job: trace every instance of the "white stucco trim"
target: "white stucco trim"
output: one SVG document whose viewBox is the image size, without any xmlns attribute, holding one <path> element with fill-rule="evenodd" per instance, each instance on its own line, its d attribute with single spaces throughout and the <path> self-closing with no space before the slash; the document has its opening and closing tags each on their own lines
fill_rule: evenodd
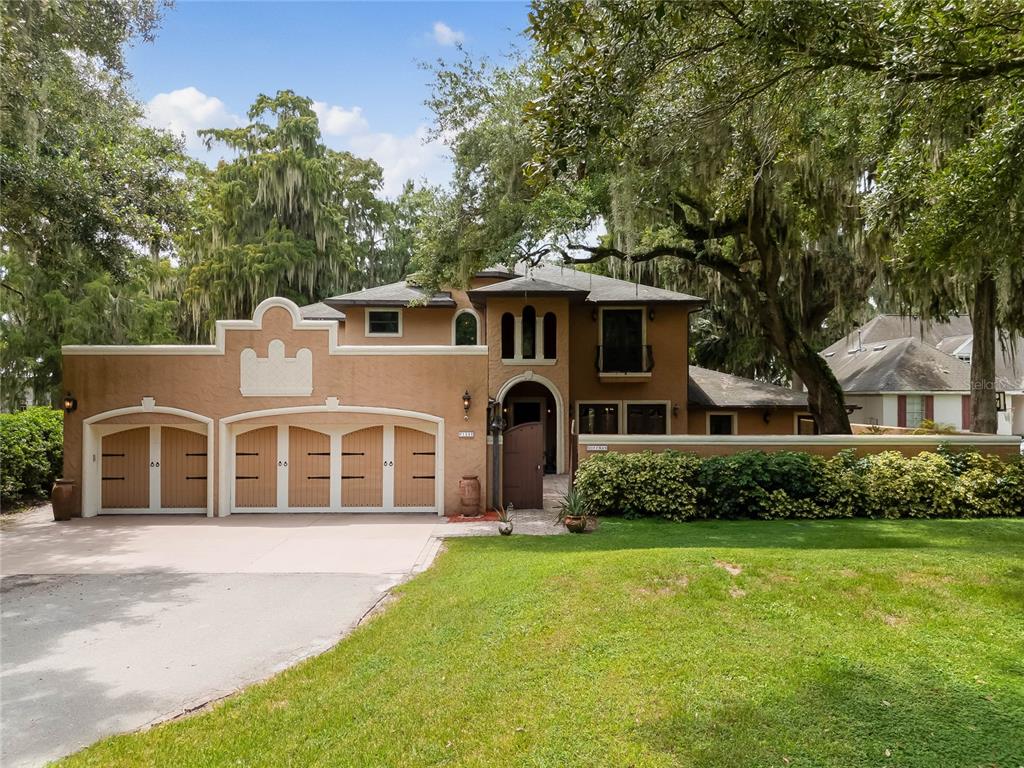
<svg viewBox="0 0 1024 768">
<path fill-rule="evenodd" d="M 495 398 L 503 407 L 506 396 L 515 385 L 524 382 L 536 382 L 545 386 L 551 393 L 555 401 L 556 407 L 556 471 L 562 473 L 567 471 L 565 463 L 565 407 L 559 388 L 550 380 L 530 370 L 507 379 L 501 386 Z"/>
<path fill-rule="evenodd" d="M 697 446 L 715 444 L 762 446 L 775 445 L 800 447 L 813 443 L 828 445 L 840 445 L 854 447 L 860 445 L 910 445 L 935 446 L 942 444 L 985 446 L 990 445 L 1018 445 L 1022 439 L 1018 436 L 990 435 L 915 435 L 911 434 L 889 435 L 816 435 L 810 436 L 780 435 L 647 435 L 590 434 L 578 436 L 580 444 L 615 444 L 688 445 Z"/>
<path fill-rule="evenodd" d="M 298 414 L 333 413 L 364 414 L 415 419 L 429 423 L 427 427 L 419 430 L 431 434 L 435 434 L 435 500 L 433 508 L 391 507 L 360 508 L 340 507 L 332 511 L 343 512 L 435 512 L 440 516 L 444 514 L 444 423 L 444 418 L 427 413 L 386 407 L 341 405 L 337 397 L 328 397 L 323 405 L 290 406 L 243 412 L 219 419 L 220 444 L 226 447 L 219 454 L 218 516 L 226 516 L 232 513 L 233 505 L 232 491 L 234 484 L 234 438 L 246 430 L 235 430 L 231 425 L 251 419 Z M 279 503 L 278 507 L 256 508 L 246 508 L 245 512 L 285 512 L 320 511 L 315 508 L 289 508 Z M 336 430 L 339 436 L 371 425 L 358 425 L 350 428 L 341 427 Z M 257 427 L 276 426 L 280 432 L 290 426 L 306 426 L 290 424 L 283 425 L 261 424 Z M 333 434 L 335 430 L 327 429 L 321 426 L 317 431 Z M 386 440 L 389 425 L 384 425 Z M 393 447 L 393 431 L 390 443 Z"/>
<path fill-rule="evenodd" d="M 104 435 L 142 427 L 151 427 L 151 451 L 153 444 L 153 427 L 167 426 L 184 429 L 184 425 L 170 424 L 162 426 L 157 418 L 151 423 L 104 425 L 100 423 L 114 417 L 139 413 L 177 416 L 190 419 L 204 425 L 207 438 L 207 501 L 206 510 L 197 510 L 213 517 L 215 447 L 214 440 L 214 419 L 198 413 L 171 406 L 158 406 L 153 398 L 144 397 L 141 405 L 118 408 L 93 415 L 83 420 L 82 449 L 82 517 L 96 516 L 101 510 L 101 461 L 98 455 L 101 440 Z M 104 514 L 130 514 L 147 512 L 188 513 L 193 510 L 176 509 L 164 510 L 159 507 L 159 481 L 154 485 L 151 478 L 151 508 L 134 511 L 102 510 Z M 154 494 L 156 499 L 155 508 L 153 501 Z"/>
<path fill-rule="evenodd" d="M 71 356 L 124 355 L 164 355 L 168 356 L 197 355 L 224 355 L 227 331 L 263 330 L 263 316 L 272 308 L 284 308 L 291 316 L 293 330 L 314 330 L 326 331 L 328 335 L 328 354 L 333 355 L 354 356 L 395 355 L 488 355 L 486 345 L 467 346 L 443 345 L 339 345 L 339 323 L 334 320 L 307 320 L 302 318 L 298 306 L 290 300 L 282 297 L 271 297 L 261 302 L 255 309 L 252 320 L 217 320 L 214 344 L 196 345 L 62 345 L 62 354 Z"/>
</svg>

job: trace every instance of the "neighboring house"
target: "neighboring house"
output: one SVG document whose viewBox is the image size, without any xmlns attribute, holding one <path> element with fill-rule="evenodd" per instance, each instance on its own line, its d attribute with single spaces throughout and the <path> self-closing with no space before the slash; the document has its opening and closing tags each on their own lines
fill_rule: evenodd
<svg viewBox="0 0 1024 768">
<path fill-rule="evenodd" d="M 65 346 L 65 388 L 78 407 L 66 414 L 64 476 L 76 481 L 84 514 L 149 512 L 410 511 L 457 513 L 472 501 L 476 478 L 491 504 L 498 489 L 502 502 L 521 508 L 540 507 L 544 474 L 569 472 L 575 435 L 790 434 L 809 431 L 811 423 L 803 393 L 687 366 L 689 316 L 705 303 L 696 297 L 557 266 L 541 266 L 524 275 L 494 268 L 476 274 L 468 289 L 427 293 L 406 281 L 338 296 L 301 308 L 280 297 L 263 301 L 250 320 L 218 320 L 215 344 L 191 346 Z"/>
<path fill-rule="evenodd" d="M 924 323 L 918 318 L 882 314 L 823 351 L 845 394 L 847 405 L 858 407 L 851 418 L 855 422 L 884 426 L 917 427 L 924 418 L 967 431 L 970 425 L 971 383 L 970 375 L 973 335 L 970 318 L 958 315 L 943 323 Z M 986 395 L 997 399 L 999 434 L 1024 434 L 1024 345 L 1019 342 L 1005 349 L 997 342 L 995 391 Z"/>
</svg>

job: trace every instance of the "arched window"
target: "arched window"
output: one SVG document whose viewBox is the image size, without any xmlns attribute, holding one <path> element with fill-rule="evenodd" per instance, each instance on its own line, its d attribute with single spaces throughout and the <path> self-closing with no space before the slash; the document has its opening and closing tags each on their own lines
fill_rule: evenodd
<svg viewBox="0 0 1024 768">
<path fill-rule="evenodd" d="M 536 357 L 537 326 L 536 319 L 536 312 L 532 305 L 528 305 L 524 307 L 522 314 L 522 359 L 532 359 Z"/>
<path fill-rule="evenodd" d="M 543 322 L 543 357 L 546 359 L 556 359 L 557 355 L 557 320 L 556 316 L 553 312 L 549 312 L 544 315 Z"/>
<path fill-rule="evenodd" d="M 455 322 L 454 339 L 455 345 L 476 345 L 479 343 L 478 338 L 478 321 L 476 316 L 472 311 L 464 310 L 459 313 L 455 318 Z"/>
<path fill-rule="evenodd" d="M 511 313 L 505 312 L 501 318 L 501 357 L 504 359 L 511 359 L 515 357 L 515 320 Z"/>
</svg>

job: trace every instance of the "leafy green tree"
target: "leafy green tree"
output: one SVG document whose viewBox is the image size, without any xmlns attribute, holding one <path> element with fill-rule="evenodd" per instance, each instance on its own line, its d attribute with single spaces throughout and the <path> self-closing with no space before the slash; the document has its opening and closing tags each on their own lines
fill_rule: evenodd
<svg viewBox="0 0 1024 768">
<path fill-rule="evenodd" d="M 30 394 L 39 402 L 60 398 L 60 344 L 78 342 L 167 340 L 174 337 L 169 317 L 172 304 L 151 297 L 150 274 L 164 269 L 148 261 L 158 259 L 189 212 L 189 193 L 181 173 L 189 164 L 175 138 L 141 125 L 142 107 L 128 94 L 122 49 L 133 40 L 151 39 L 162 4 L 145 0 L 70 0 L 39 2 L 15 0 L 2 5 L 3 76 L 0 80 L 0 229 L 3 241 L 0 269 L 3 407 L 19 407 Z"/>
<path fill-rule="evenodd" d="M 195 224 L 177 240 L 182 260 L 182 291 L 189 337 L 209 335 L 215 318 L 249 316 L 256 305 L 267 296 L 282 295 L 304 304 L 360 285 L 382 247 L 387 205 L 378 197 L 383 175 L 377 163 L 325 147 L 311 100 L 283 90 L 272 97 L 260 94 L 249 111 L 250 124 L 240 128 L 201 131 L 208 143 L 218 142 L 237 152 L 237 158 L 201 175 Z"/>
</svg>

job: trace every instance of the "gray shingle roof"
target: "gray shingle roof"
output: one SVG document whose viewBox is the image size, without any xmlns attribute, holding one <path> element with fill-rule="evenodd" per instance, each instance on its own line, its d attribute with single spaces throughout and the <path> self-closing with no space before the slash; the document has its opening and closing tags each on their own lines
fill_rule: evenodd
<svg viewBox="0 0 1024 768">
<path fill-rule="evenodd" d="M 807 407 L 807 398 L 806 393 L 783 387 L 691 365 L 689 369 L 688 392 L 688 400 L 690 405 L 709 408 L 758 408 L 781 407 Z"/>
<path fill-rule="evenodd" d="M 303 319 L 312 320 L 330 320 L 345 321 L 345 314 L 338 310 L 328 306 L 323 301 L 299 307 L 300 314 Z"/>
<path fill-rule="evenodd" d="M 970 392 L 970 364 L 955 357 L 954 352 L 970 353 L 972 349 L 973 330 L 970 318 L 964 315 L 955 316 L 943 323 L 924 323 L 918 318 L 895 315 L 880 315 L 849 335 L 831 345 L 822 352 L 846 392 L 947 391 Z M 1018 339 L 1005 349 L 997 341 L 996 356 L 996 388 L 1001 391 L 1019 391 L 1024 389 L 1024 340 Z"/>
<path fill-rule="evenodd" d="M 361 290 L 329 298 L 323 301 L 330 307 L 357 306 L 388 306 L 401 307 L 408 306 L 412 303 L 430 307 L 455 307 L 456 303 L 448 292 L 439 292 L 429 296 L 420 288 L 404 280 L 389 284 Z"/>
<path fill-rule="evenodd" d="M 481 301 L 490 296 L 562 296 L 583 298 L 587 296 L 586 290 L 537 278 L 533 276 L 520 276 L 477 289 L 469 290 L 468 295 L 472 301 Z"/>
<path fill-rule="evenodd" d="M 943 391 L 970 391 L 970 364 L 912 338 L 900 338 L 867 344 L 859 351 L 840 351 L 823 353 L 844 392 L 855 393 L 910 391 L 914 392 Z"/>
<path fill-rule="evenodd" d="M 631 302 L 654 303 L 686 303 L 699 304 L 704 303 L 704 299 L 679 292 L 662 289 L 579 270 L 567 265 L 544 264 L 536 267 L 517 266 L 516 272 L 538 280 L 588 292 L 585 300 L 594 303 L 618 303 Z"/>
</svg>

